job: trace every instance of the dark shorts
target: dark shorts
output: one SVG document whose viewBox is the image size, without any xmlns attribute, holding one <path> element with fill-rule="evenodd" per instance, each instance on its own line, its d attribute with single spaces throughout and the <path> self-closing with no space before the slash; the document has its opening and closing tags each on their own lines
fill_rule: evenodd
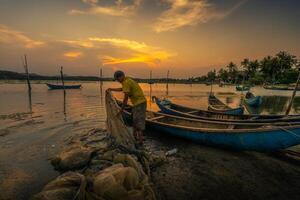
<svg viewBox="0 0 300 200">
<path fill-rule="evenodd" d="M 133 107 L 132 110 L 133 127 L 137 129 L 142 131 L 145 130 L 145 125 L 146 111 L 147 103 L 145 102 L 140 104 L 139 104 Z"/>
</svg>

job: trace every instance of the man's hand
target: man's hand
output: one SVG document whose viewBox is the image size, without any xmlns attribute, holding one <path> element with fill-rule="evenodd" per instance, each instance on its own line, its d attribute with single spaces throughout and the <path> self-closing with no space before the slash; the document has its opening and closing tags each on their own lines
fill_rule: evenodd
<svg viewBox="0 0 300 200">
<path fill-rule="evenodd" d="M 112 88 L 108 88 L 106 91 L 106 93 L 108 93 L 112 91 Z"/>
<path fill-rule="evenodd" d="M 123 108 L 121 108 L 116 115 L 117 116 L 121 115 L 121 117 L 124 111 Z"/>
</svg>

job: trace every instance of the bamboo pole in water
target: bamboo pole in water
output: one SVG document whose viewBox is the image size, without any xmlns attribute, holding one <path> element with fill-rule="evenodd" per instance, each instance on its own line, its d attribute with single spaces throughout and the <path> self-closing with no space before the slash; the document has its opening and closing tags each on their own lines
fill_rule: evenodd
<svg viewBox="0 0 300 200">
<path fill-rule="evenodd" d="M 166 94 L 168 97 L 169 89 L 169 69 L 167 72 L 167 77 L 166 90 Z"/>
<path fill-rule="evenodd" d="M 150 99 L 150 105 L 151 107 L 152 97 L 152 82 L 153 84 L 152 79 L 152 70 L 150 70 L 149 84 L 149 86 L 150 92 L 149 90 L 150 95 L 149 93 Z"/>
<path fill-rule="evenodd" d="M 100 93 L 101 103 L 102 105 L 103 93 L 103 72 L 101 66 L 100 68 L 99 74 L 100 72 L 99 76 L 100 74 L 99 82 L 100 80 Z"/>
<path fill-rule="evenodd" d="M 289 115 L 293 102 L 296 94 L 296 90 L 297 91 L 300 80 L 300 73 L 299 73 L 295 88 L 294 89 L 292 96 L 287 109 L 286 111 L 286 115 Z"/>
<path fill-rule="evenodd" d="M 61 79 L 63 87 L 64 93 L 65 91 L 64 79 L 63 70 L 63 66 L 61 66 L 60 75 L 61 75 Z"/>
<path fill-rule="evenodd" d="M 26 53 L 24 56 L 24 64 L 23 62 L 24 66 L 24 67 L 26 75 L 27 83 L 29 92 L 30 90 L 31 92 L 32 87 L 31 89 L 30 79 L 28 67 L 27 58 Z"/>
<path fill-rule="evenodd" d="M 100 68 L 99 75 L 100 75 L 99 78 L 100 83 L 102 83 L 103 80 L 102 79 L 103 77 L 102 68 Z"/>
</svg>

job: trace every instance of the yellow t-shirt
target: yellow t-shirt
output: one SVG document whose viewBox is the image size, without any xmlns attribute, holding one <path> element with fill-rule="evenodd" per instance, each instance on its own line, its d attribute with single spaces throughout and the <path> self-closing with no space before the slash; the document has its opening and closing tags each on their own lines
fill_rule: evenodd
<svg viewBox="0 0 300 200">
<path fill-rule="evenodd" d="M 126 77 L 124 81 L 122 83 L 122 89 L 124 93 L 128 93 L 129 97 L 130 100 L 133 105 L 134 106 L 135 106 L 141 103 L 146 102 L 146 99 L 141 88 L 140 87 L 135 81 L 130 78 Z"/>
</svg>

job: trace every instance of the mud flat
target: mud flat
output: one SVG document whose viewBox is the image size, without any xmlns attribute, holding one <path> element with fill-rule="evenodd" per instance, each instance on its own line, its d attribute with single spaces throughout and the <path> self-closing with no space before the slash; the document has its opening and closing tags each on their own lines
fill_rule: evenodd
<svg viewBox="0 0 300 200">
<path fill-rule="evenodd" d="M 300 165 L 295 162 L 288 162 L 267 154 L 251 152 L 236 152 L 213 148 L 208 147 L 188 142 L 180 139 L 163 137 L 151 132 L 152 138 L 148 138 L 147 145 L 149 149 L 157 150 L 161 146 L 160 150 L 165 151 L 169 149 L 177 148 L 178 150 L 176 154 L 167 158 L 166 164 L 163 164 L 152 171 L 152 179 L 157 196 L 157 199 L 167 200 L 172 199 L 178 200 L 185 199 L 265 199 L 299 199 L 300 191 L 299 192 L 300 182 Z M 158 136 L 161 140 L 156 140 Z"/>
</svg>

